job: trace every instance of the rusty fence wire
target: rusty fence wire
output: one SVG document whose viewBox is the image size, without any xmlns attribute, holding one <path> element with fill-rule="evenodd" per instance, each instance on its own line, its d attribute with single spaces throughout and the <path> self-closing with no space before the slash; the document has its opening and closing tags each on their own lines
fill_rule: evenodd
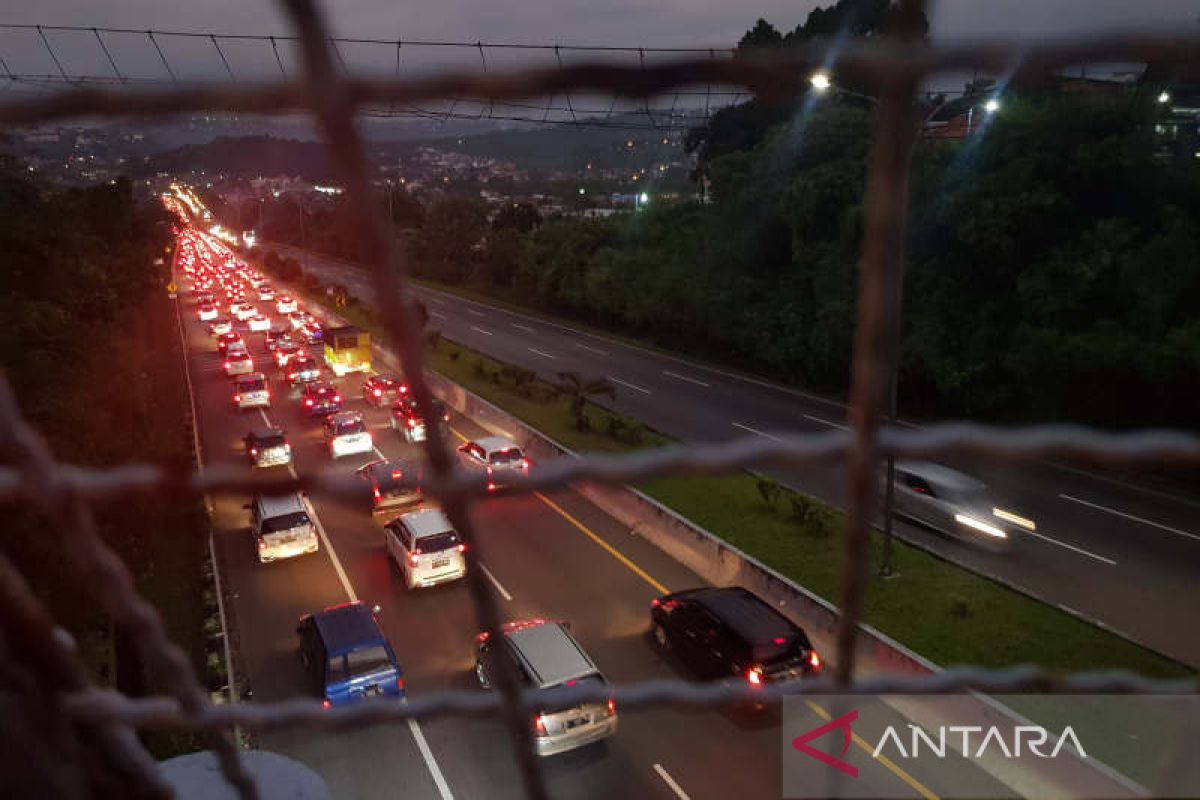
<svg viewBox="0 0 1200 800">
<path fill-rule="evenodd" d="M 1120 672 L 1057 676 L 1034 666 L 995 670 L 959 668 L 924 677 L 855 677 L 855 641 L 868 579 L 867 541 L 877 490 L 875 466 L 886 455 L 934 457 L 967 452 L 1005 460 L 1055 456 L 1109 463 L 1200 464 L 1200 438 L 1177 430 L 1111 434 L 1067 425 L 1006 430 L 971 424 L 944 424 L 913 431 L 880 425 L 894 343 L 900 332 L 900 268 L 906 218 L 908 164 L 918 126 L 912 97 L 923 77 L 945 71 L 982 68 L 1005 73 L 1016 86 L 1088 61 L 1147 61 L 1192 64 L 1200 61 L 1200 37 L 1171 35 L 1112 36 L 1036 44 L 1005 41 L 934 47 L 910 32 L 923 9 L 922 0 L 900 0 L 900 23 L 889 37 L 861 42 L 811 45 L 768 56 L 727 59 L 691 57 L 635 68 L 593 63 L 511 71 L 448 72 L 404 80 L 354 78 L 341 68 L 327 26 L 313 0 L 284 0 L 305 68 L 279 83 L 193 84 L 156 87 L 73 84 L 49 95 L 8 97 L 0 105 L 0 122 L 19 126 L 81 116 L 164 116 L 188 111 L 310 112 L 321 129 L 353 207 L 357 236 L 366 244 L 382 318 L 422 411 L 428 418 L 433 398 L 424 376 L 421 337 L 402 259 L 372 198 L 367 160 L 353 120 L 366 107 L 415 104 L 466 95 L 494 103 L 588 91 L 636 101 L 697 86 L 722 85 L 782 101 L 804 92 L 813 69 L 832 67 L 838 79 L 874 88 L 880 98 L 874 125 L 859 283 L 848 430 L 584 459 L 547 466 L 513 492 L 563 485 L 580 479 L 614 484 L 668 474 L 701 474 L 754 466 L 846 461 L 849 491 L 839 603 L 841 612 L 832 674 L 790 691 L 847 693 L 956 691 L 1194 692 L 1195 683 L 1151 680 Z M 135 592 L 129 571 L 97 535 L 90 505 L 113 495 L 166 490 L 191 498 L 213 493 L 305 490 L 339 498 L 362 490 L 346 477 L 320 471 L 285 480 L 250 480 L 240 471 L 214 466 L 197 475 L 145 463 L 92 471 L 57 463 L 35 431 L 22 419 L 9 386 L 0 383 L 0 502 L 29 504 L 41 512 L 84 581 L 81 586 L 113 619 L 130 629 L 145 660 L 168 679 L 169 696 L 133 699 L 92 684 L 66 635 L 55 624 L 23 577 L 0 552 L 0 648 L 23 655 L 4 666 L 9 685 L 23 688 L 11 723 L 39 734 L 22 745 L 27 764 L 53 772 L 60 788 L 115 787 L 129 797 L 165 797 L 171 793 L 133 733 L 142 727 L 201 731 L 218 757 L 223 774 L 244 799 L 257 791 L 229 735 L 235 725 L 256 730 L 298 725 L 331 729 L 453 714 L 498 715 L 506 723 L 527 797 L 547 798 L 527 716 L 538 694 L 522 691 L 506 661 L 491 693 L 446 692 L 411 698 L 406 703 L 325 710 L 313 700 L 212 706 L 184 654 L 168 640 L 157 612 Z M 456 473 L 443 434 L 434 426 L 425 447 L 432 478 L 427 484 L 468 546 L 467 584 L 481 629 L 496 634 L 502 618 L 478 565 L 481 552 L 468 511 L 471 500 L 487 492 L 483 483 Z M 654 681 L 611 689 L 624 708 L 656 705 L 705 706 L 747 698 L 748 688 Z M 604 700 L 592 691 L 576 690 L 578 700 Z"/>
</svg>

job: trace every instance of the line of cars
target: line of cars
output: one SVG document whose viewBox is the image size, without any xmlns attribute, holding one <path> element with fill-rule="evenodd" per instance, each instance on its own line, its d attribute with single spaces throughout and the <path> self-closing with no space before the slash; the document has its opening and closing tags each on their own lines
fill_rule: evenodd
<svg viewBox="0 0 1200 800">
<path fill-rule="evenodd" d="M 650 640 L 664 655 L 700 679 L 745 681 L 750 687 L 797 679 L 821 671 L 821 659 L 801 628 L 745 589 L 729 587 L 683 591 L 656 598 L 650 606 Z M 537 753 L 548 756 L 608 739 L 617 731 L 618 717 L 614 701 L 578 704 L 570 699 L 568 689 L 592 686 L 604 695 L 608 682 L 565 621 L 537 618 L 504 623 L 495 638 L 482 634 L 477 638 L 472 669 L 481 688 L 490 689 L 505 661 L 525 687 L 543 690 L 541 705 L 531 719 Z M 423 502 L 420 464 L 416 459 L 392 458 L 372 461 L 355 470 L 370 492 L 370 513 L 382 515 L 382 546 L 405 588 L 413 590 L 456 581 L 467 572 L 466 546 L 442 510 Z M 396 654 L 376 619 L 377 610 L 356 602 L 334 606 L 302 617 L 297 628 L 300 657 L 311 679 L 313 692 L 328 706 L 405 696 L 404 678 Z M 322 419 L 322 431 L 331 459 L 375 450 L 363 416 L 344 409 L 345 398 L 335 384 L 322 380 L 320 366 L 282 330 L 270 328 L 263 334 L 274 362 L 297 393 L 303 412 Z M 298 495 L 255 498 L 247 505 L 260 561 L 267 562 L 318 551 L 318 535 L 306 500 Z M 423 419 L 403 381 L 391 375 L 367 374 L 360 387 L 363 402 L 389 411 L 390 427 L 407 443 L 424 441 L 430 422 Z M 503 487 L 512 476 L 529 471 L 530 462 L 520 447 L 504 437 L 485 437 L 464 443 L 457 452 L 459 467 L 485 475 L 489 491 Z M 283 430 L 270 428 L 251 431 L 245 438 L 246 455 L 252 467 L 290 465 L 293 453 Z M 245 345 L 232 329 L 213 333 L 225 347 L 225 363 Z M 435 423 L 448 432 L 449 412 L 437 403 Z M 287 314 L 294 331 L 309 323 L 298 309 Z M 245 269 L 234 263 L 217 261 L 219 271 Z M 235 381 L 259 374 L 252 371 L 235 377 Z M 234 390 L 255 403 L 249 391 Z"/>
</svg>

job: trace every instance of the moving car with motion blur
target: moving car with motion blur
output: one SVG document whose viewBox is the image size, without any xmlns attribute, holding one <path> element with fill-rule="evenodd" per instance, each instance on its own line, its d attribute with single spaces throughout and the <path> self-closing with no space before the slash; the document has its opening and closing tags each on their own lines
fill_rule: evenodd
<svg viewBox="0 0 1200 800">
<path fill-rule="evenodd" d="M 231 331 L 218 335 L 216 342 L 216 351 L 222 355 L 226 354 L 229 349 L 246 349 L 245 344 L 240 334 Z"/>
<path fill-rule="evenodd" d="M 305 343 L 310 344 L 323 341 L 324 337 L 324 329 L 320 323 L 313 321 L 300 326 L 295 332 L 297 339 Z"/>
<path fill-rule="evenodd" d="M 277 366 L 282 369 L 286 367 L 292 358 L 304 352 L 303 348 L 296 342 L 288 338 L 278 341 L 273 351 L 273 357 Z"/>
<path fill-rule="evenodd" d="M 254 317 L 259 316 L 259 312 L 257 308 L 249 304 L 237 304 L 237 311 L 232 312 L 234 317 L 239 321 L 246 322 Z"/>
<path fill-rule="evenodd" d="M 930 462 L 900 461 L 895 464 L 894 508 L 896 515 L 943 533 L 994 550 L 1009 550 L 1024 531 L 1036 532 L 1035 521 L 999 507 L 981 481 L 951 468 Z"/>
<path fill-rule="evenodd" d="M 369 333 L 363 330 L 349 326 L 326 329 L 324 339 L 324 361 L 337 377 L 341 377 L 351 372 L 360 372 L 369 373 L 371 369 L 371 343 Z"/>
<path fill-rule="evenodd" d="M 373 438 L 363 418 L 358 412 L 344 411 L 330 415 L 324 423 L 323 436 L 331 458 L 336 459 L 345 456 L 372 452 L 374 448 Z"/>
<path fill-rule="evenodd" d="M 476 677 L 483 688 L 492 688 L 501 659 L 508 659 L 525 688 L 546 690 L 541 706 L 532 717 L 536 753 L 541 756 L 550 756 L 602 741 L 616 734 L 618 720 L 615 703 L 610 697 L 606 702 L 578 704 L 555 698 L 573 689 L 593 687 L 602 693 L 608 689 L 608 682 L 563 622 L 535 619 L 506 623 L 501 627 L 500 636 L 494 640 L 485 633 L 478 636 L 475 669 Z"/>
<path fill-rule="evenodd" d="M 260 284 L 256 287 L 258 292 L 258 299 L 262 302 L 271 302 L 275 300 L 276 296 L 274 290 L 269 286 L 264 284 Z"/>
<path fill-rule="evenodd" d="M 285 379 L 293 386 L 301 386 L 321 380 L 321 372 L 319 364 L 307 354 L 301 353 L 290 359 L 286 368 Z"/>
<path fill-rule="evenodd" d="M 270 327 L 270 319 L 260 313 L 258 313 L 248 319 L 248 327 L 251 332 L 267 332 Z"/>
<path fill-rule="evenodd" d="M 270 393 L 266 376 L 260 372 L 253 372 L 248 374 L 238 376 L 234 380 L 234 389 L 233 402 L 236 409 L 240 411 L 249 408 L 270 408 Z"/>
<path fill-rule="evenodd" d="M 279 326 L 273 326 L 266 331 L 265 339 L 265 343 L 267 350 L 273 352 L 282 341 L 291 339 L 290 332 Z"/>
<path fill-rule="evenodd" d="M 415 398 L 409 394 L 396 400 L 391 407 L 391 427 L 410 444 L 424 441 L 427 437 L 427 424 L 417 405 Z M 450 414 L 443 402 L 432 397 L 436 423 L 444 438 L 449 431 Z"/>
<path fill-rule="evenodd" d="M 369 608 L 359 601 L 327 607 L 322 611 L 302 617 L 297 627 L 300 658 L 314 691 L 326 708 L 352 705 L 371 699 L 401 700 L 405 695 L 403 674 L 393 649 L 376 620 L 377 608 Z"/>
<path fill-rule="evenodd" d="M 250 373 L 254 371 L 254 361 L 246 349 L 230 346 L 226 351 L 223 363 L 223 369 L 228 377 Z"/>
<path fill-rule="evenodd" d="M 210 322 L 208 328 L 210 335 L 214 336 L 218 336 L 232 331 L 232 320 L 227 317 L 218 317 Z"/>
<path fill-rule="evenodd" d="M 739 678 L 754 686 L 798 679 L 821 672 L 822 662 L 803 629 L 743 587 L 689 589 L 653 599 L 650 609 L 652 639 L 661 651 L 671 654 L 693 674 L 703 680 L 725 680 Z"/>
<path fill-rule="evenodd" d="M 278 427 L 254 429 L 243 438 L 247 459 L 252 467 L 266 467 L 289 464 L 292 460 L 291 448 L 284 430 Z"/>
<path fill-rule="evenodd" d="M 281 295 L 276 300 L 276 308 L 279 314 L 289 314 L 298 311 L 298 305 L 295 299 L 288 295 Z"/>
<path fill-rule="evenodd" d="M 292 330 L 296 330 L 305 325 L 313 321 L 312 316 L 306 312 L 296 310 L 288 314 L 287 318 Z"/>
<path fill-rule="evenodd" d="M 301 403 L 305 412 L 311 416 L 320 416 L 335 413 L 342 409 L 343 399 L 334 387 L 325 381 L 315 381 L 302 386 Z"/>
<path fill-rule="evenodd" d="M 316 552 L 319 547 L 318 533 L 302 497 L 294 493 L 286 496 L 258 496 L 245 506 L 251 513 L 250 525 L 259 561 L 265 563 Z"/>
<path fill-rule="evenodd" d="M 381 407 L 387 403 L 392 402 L 407 394 L 409 390 L 406 384 L 398 378 L 390 374 L 380 373 L 368 377 L 362 384 L 361 390 L 364 401 L 377 407 Z"/>
<path fill-rule="evenodd" d="M 457 449 L 460 464 L 468 470 L 486 475 L 488 491 L 510 484 L 513 476 L 523 476 L 528 474 L 529 462 L 518 445 L 505 437 L 491 436 L 467 442 Z"/>
<path fill-rule="evenodd" d="M 431 586 L 463 578 L 466 571 L 465 553 L 466 547 L 443 512 L 436 508 L 423 508 L 402 514 L 384 525 L 384 539 L 385 549 L 399 570 L 408 589 Z"/>
<path fill-rule="evenodd" d="M 371 513 L 379 513 L 421 502 L 423 495 L 420 484 L 421 478 L 420 465 L 414 461 L 396 458 L 373 461 L 356 470 L 356 475 L 369 485 L 371 492 Z"/>
<path fill-rule="evenodd" d="M 209 303 L 200 305 L 198 311 L 198 319 L 201 321 L 211 321 L 216 319 L 218 315 L 218 310 L 215 304 Z"/>
</svg>

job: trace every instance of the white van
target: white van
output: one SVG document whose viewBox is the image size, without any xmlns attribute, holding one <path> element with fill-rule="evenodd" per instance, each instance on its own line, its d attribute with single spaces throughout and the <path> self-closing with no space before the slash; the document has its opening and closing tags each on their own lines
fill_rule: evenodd
<svg viewBox="0 0 1200 800">
<path fill-rule="evenodd" d="M 254 538 L 259 561 L 265 563 L 310 553 L 317 552 L 319 545 L 318 533 L 303 499 L 298 493 L 284 496 L 269 496 L 257 497 L 245 507 L 251 511 L 251 531 Z"/>
</svg>

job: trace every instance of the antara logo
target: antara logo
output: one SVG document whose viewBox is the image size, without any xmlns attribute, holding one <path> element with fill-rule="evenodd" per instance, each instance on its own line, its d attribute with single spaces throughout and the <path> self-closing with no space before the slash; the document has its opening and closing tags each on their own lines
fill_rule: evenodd
<svg viewBox="0 0 1200 800">
<path fill-rule="evenodd" d="M 843 760 L 850 746 L 853 734 L 851 724 L 858 719 L 859 711 L 856 709 L 793 739 L 791 745 L 795 749 L 854 778 L 858 777 L 859 772 L 857 768 Z M 810 747 L 808 743 L 835 730 L 840 730 L 842 734 L 841 758 L 833 756 Z"/>
</svg>

